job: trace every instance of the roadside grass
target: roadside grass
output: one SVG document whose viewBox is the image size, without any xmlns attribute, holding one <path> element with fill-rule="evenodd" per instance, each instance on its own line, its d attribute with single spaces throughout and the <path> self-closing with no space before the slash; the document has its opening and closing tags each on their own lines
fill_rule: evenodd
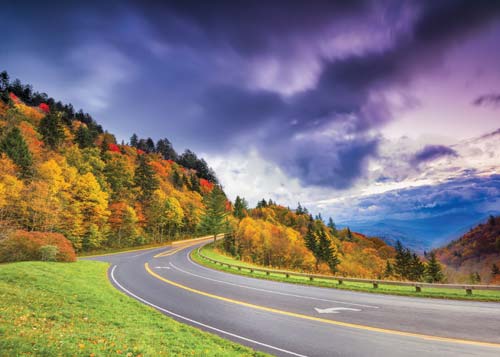
<svg viewBox="0 0 500 357">
<path fill-rule="evenodd" d="M 374 289 L 372 284 L 368 283 L 361 283 L 344 281 L 341 285 L 336 281 L 324 279 L 315 279 L 311 282 L 308 277 L 292 276 L 287 278 L 282 274 L 271 273 L 267 275 L 263 272 L 259 272 L 255 271 L 251 273 L 247 270 L 239 270 L 235 268 L 230 268 L 215 264 L 205 259 L 198 254 L 198 250 L 193 250 L 191 257 L 200 264 L 210 268 L 234 274 L 257 278 L 282 282 L 323 287 L 364 292 L 419 297 L 449 299 L 500 302 L 500 291 L 478 290 L 473 290 L 473 295 L 466 295 L 465 290 L 457 289 L 433 288 L 422 288 L 422 292 L 416 293 L 414 287 L 408 286 L 399 286 L 379 284 L 378 288 Z M 203 255 L 218 261 L 225 263 L 244 266 L 251 268 L 266 268 L 254 264 L 243 262 L 214 250 L 213 244 L 209 244 L 204 246 L 200 249 Z"/>
<path fill-rule="evenodd" d="M 23 262 L 0 265 L 0 355 L 5 356 L 32 355 L 45 356 L 108 356 L 112 355 L 139 356 L 266 356 L 261 353 L 173 320 L 127 296 L 115 289 L 107 279 L 108 263 L 89 261 L 79 261 L 75 263 Z"/>
</svg>

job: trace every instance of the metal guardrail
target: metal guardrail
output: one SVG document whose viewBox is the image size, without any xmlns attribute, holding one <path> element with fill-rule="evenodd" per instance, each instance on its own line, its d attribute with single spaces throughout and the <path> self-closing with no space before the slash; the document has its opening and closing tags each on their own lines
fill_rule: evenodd
<svg viewBox="0 0 500 357">
<path fill-rule="evenodd" d="M 405 286 L 415 287 L 415 292 L 421 292 L 423 288 L 441 288 L 465 290 L 467 295 L 472 295 L 472 290 L 493 290 L 500 291 L 500 285 L 486 285 L 464 284 L 422 283 L 424 282 L 398 281 L 372 279 L 356 278 L 352 278 L 318 274 L 310 274 L 291 271 L 270 269 L 258 268 L 241 265 L 225 263 L 205 256 L 201 251 L 202 247 L 198 247 L 198 252 L 199 256 L 217 265 L 226 266 L 229 268 L 235 268 L 239 270 L 248 270 L 250 273 L 259 272 L 265 273 L 266 275 L 275 274 L 285 275 L 286 279 L 291 276 L 308 277 L 311 282 L 315 279 L 331 280 L 338 281 L 339 286 L 345 282 L 354 282 L 372 284 L 373 288 L 376 289 L 381 285 Z"/>
</svg>

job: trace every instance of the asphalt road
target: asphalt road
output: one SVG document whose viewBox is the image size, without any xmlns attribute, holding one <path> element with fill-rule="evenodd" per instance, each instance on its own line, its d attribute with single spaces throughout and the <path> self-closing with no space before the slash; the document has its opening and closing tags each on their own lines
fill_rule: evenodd
<svg viewBox="0 0 500 357">
<path fill-rule="evenodd" d="M 296 285 L 256 279 L 220 272 L 200 266 L 189 258 L 190 251 L 197 248 L 198 244 L 182 249 L 178 247 L 153 249 L 92 258 L 85 258 L 110 262 L 109 278 L 117 289 L 177 320 L 216 334 L 222 337 L 274 355 L 284 356 L 500 356 L 500 304 L 493 303 L 415 298 L 374 294 Z"/>
</svg>

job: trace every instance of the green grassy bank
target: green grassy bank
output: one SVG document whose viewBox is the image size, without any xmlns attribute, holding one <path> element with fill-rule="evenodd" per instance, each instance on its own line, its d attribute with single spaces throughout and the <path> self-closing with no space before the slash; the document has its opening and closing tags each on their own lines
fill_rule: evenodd
<svg viewBox="0 0 500 357">
<path fill-rule="evenodd" d="M 263 354 L 175 321 L 119 292 L 109 282 L 106 274 L 108 266 L 105 262 L 79 261 L 75 263 L 22 262 L 0 265 L 0 356 L 34 355 L 39 356 L 160 356 L 263 356 Z"/>
<path fill-rule="evenodd" d="M 311 282 L 308 277 L 291 276 L 287 278 L 282 274 L 271 273 L 270 276 L 263 272 L 256 272 L 250 273 L 249 270 L 224 267 L 215 264 L 205 259 L 199 255 L 197 250 L 193 250 L 192 259 L 205 266 L 215 269 L 235 274 L 270 280 L 284 282 L 332 288 L 367 292 L 408 296 L 467 300 L 490 301 L 496 301 L 500 302 L 500 291 L 474 290 L 472 295 L 466 295 L 465 290 L 440 288 L 422 288 L 422 292 L 416 293 L 414 287 L 408 286 L 399 286 L 379 284 L 378 288 L 374 289 L 372 284 L 368 283 L 347 282 L 345 281 L 340 285 L 335 281 L 324 279 L 315 279 Z M 201 248 L 201 253 L 205 256 L 221 262 L 238 265 L 257 268 L 262 268 L 264 267 L 239 261 L 229 256 L 222 254 L 214 248 L 212 243 Z"/>
</svg>

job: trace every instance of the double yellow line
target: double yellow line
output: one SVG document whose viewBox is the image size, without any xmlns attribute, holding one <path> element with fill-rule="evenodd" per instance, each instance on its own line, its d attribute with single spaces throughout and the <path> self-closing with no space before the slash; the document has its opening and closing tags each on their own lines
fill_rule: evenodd
<svg viewBox="0 0 500 357">
<path fill-rule="evenodd" d="M 500 348 L 500 344 L 494 343 L 470 340 L 435 336 L 376 327 L 369 326 L 345 322 L 332 320 L 291 312 L 253 304 L 213 294 L 195 289 L 170 280 L 163 277 L 151 270 L 148 263 L 145 263 L 145 270 L 152 276 L 168 284 L 185 290 L 197 294 L 222 301 L 259 310 L 297 318 L 312 321 L 320 322 L 332 325 L 345 327 L 368 331 L 400 336 L 417 338 L 432 341 L 486 347 Z M 183 247 L 183 249 L 188 247 Z"/>
<path fill-rule="evenodd" d="M 203 242 L 200 240 L 198 241 L 186 244 L 174 249 L 169 249 L 160 253 L 155 255 L 153 258 L 157 258 L 170 256 L 175 254 L 185 249 L 200 243 L 201 242 Z"/>
</svg>

